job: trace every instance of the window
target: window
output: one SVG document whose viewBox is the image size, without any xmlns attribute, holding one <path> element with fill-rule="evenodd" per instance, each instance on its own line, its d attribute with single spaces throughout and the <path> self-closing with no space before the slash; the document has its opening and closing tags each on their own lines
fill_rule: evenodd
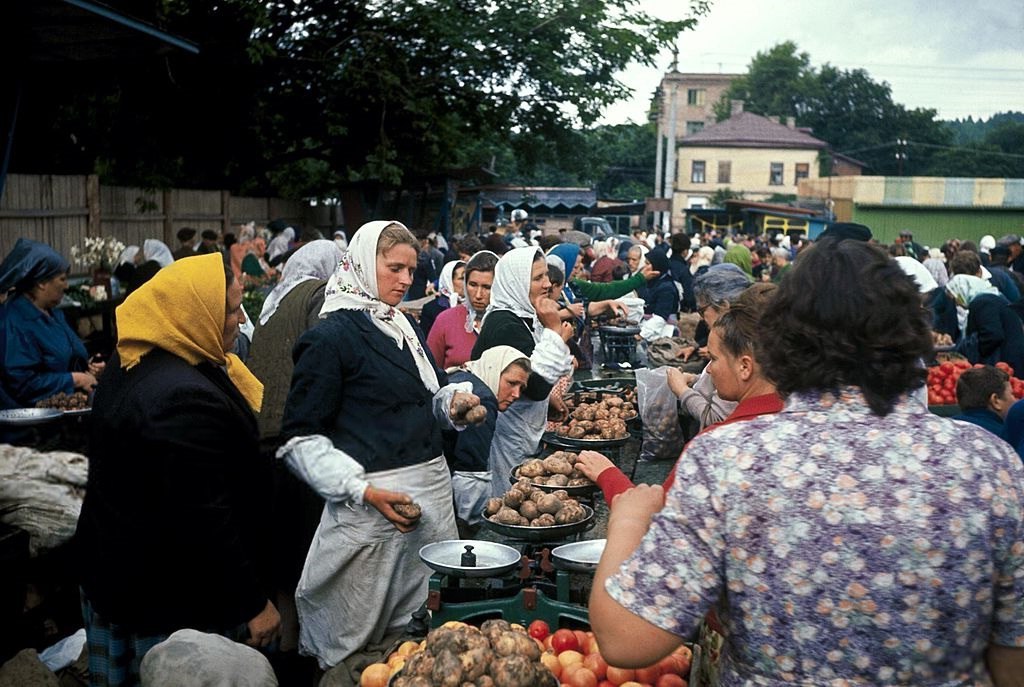
<svg viewBox="0 0 1024 687">
<path fill-rule="evenodd" d="M 718 183 L 730 183 L 731 179 L 731 161 L 718 161 L 718 177 L 717 179 Z"/>
<path fill-rule="evenodd" d="M 687 104 L 693 106 L 703 106 L 705 103 L 706 89 L 688 89 L 687 96 Z"/>
<path fill-rule="evenodd" d="M 705 173 L 706 163 L 702 160 L 693 160 L 691 168 L 691 183 L 705 183 Z"/>
<path fill-rule="evenodd" d="M 686 121 L 686 135 L 689 136 L 699 132 L 704 128 L 704 121 Z"/>
<path fill-rule="evenodd" d="M 809 176 L 809 163 L 796 163 L 795 168 L 795 179 L 794 183 L 798 184 L 801 179 L 807 179 Z"/>
<path fill-rule="evenodd" d="M 770 172 L 769 185 L 784 185 L 784 163 L 778 162 L 772 162 L 770 165 Z"/>
</svg>

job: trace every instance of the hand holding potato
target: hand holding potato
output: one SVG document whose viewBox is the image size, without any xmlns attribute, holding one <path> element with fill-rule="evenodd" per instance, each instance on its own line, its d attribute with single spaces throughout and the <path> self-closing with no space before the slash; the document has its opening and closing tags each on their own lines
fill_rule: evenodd
<svg viewBox="0 0 1024 687">
<path fill-rule="evenodd" d="M 611 460 L 601 453 L 591 450 L 583 450 L 578 455 L 575 467 L 589 479 L 596 483 L 599 476 L 603 471 L 614 466 Z"/>
<path fill-rule="evenodd" d="M 477 424 L 482 422 L 486 419 L 487 413 L 486 408 L 480 405 L 480 398 L 471 393 L 456 391 L 453 395 L 449 413 L 453 423 L 458 425 Z"/>
<path fill-rule="evenodd" d="M 414 510 L 408 510 L 403 507 L 416 505 L 406 493 L 389 491 L 371 486 L 367 486 L 363 496 L 363 501 L 374 507 L 378 511 L 401 532 L 406 533 L 416 528 L 420 516 L 415 514 Z M 408 517 L 399 511 L 403 510 L 416 517 Z"/>
</svg>

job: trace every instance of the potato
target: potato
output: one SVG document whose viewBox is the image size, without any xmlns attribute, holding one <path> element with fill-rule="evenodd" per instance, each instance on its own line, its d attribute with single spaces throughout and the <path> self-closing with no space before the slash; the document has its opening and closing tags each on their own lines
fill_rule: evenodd
<svg viewBox="0 0 1024 687">
<path fill-rule="evenodd" d="M 517 489 L 527 495 L 533 491 L 533 487 L 532 482 L 529 478 L 524 477 L 520 477 L 514 486 L 515 489 Z"/>
<path fill-rule="evenodd" d="M 547 513 L 543 513 L 536 519 L 530 522 L 530 526 L 535 527 L 548 527 L 553 526 L 556 524 L 554 515 Z"/>
<path fill-rule="evenodd" d="M 403 517 L 410 519 L 418 519 L 422 514 L 422 509 L 418 504 L 413 503 L 409 504 L 397 504 L 393 506 L 393 510 Z"/>
<path fill-rule="evenodd" d="M 569 497 L 568 492 L 564 490 L 557 490 L 551 493 L 562 502 L 566 501 Z"/>
<path fill-rule="evenodd" d="M 548 669 L 541 665 L 535 665 L 535 662 L 525 656 L 517 655 L 499 657 L 491 664 L 490 673 L 496 687 L 536 687 L 540 678 L 539 669 L 550 675 L 554 676 Z"/>
<path fill-rule="evenodd" d="M 484 621 L 480 627 L 481 632 L 489 642 L 491 646 L 500 636 L 503 632 L 511 631 L 511 625 L 505 619 L 495 618 Z"/>
<path fill-rule="evenodd" d="M 528 635 L 523 633 L 511 631 L 503 633 L 493 645 L 493 651 L 499 657 L 518 655 L 526 657 L 532 660 L 536 660 L 540 658 L 540 650 L 535 641 Z"/>
<path fill-rule="evenodd" d="M 487 500 L 484 512 L 485 517 L 494 515 L 503 507 L 504 503 L 503 499 L 495 497 L 492 497 Z"/>
<path fill-rule="evenodd" d="M 408 658 L 403 668 L 403 673 L 409 677 L 420 676 L 427 678 L 431 676 L 435 659 L 432 653 L 428 651 L 421 651 L 413 654 Z"/>
<path fill-rule="evenodd" d="M 554 474 L 547 478 L 546 485 L 551 486 L 567 486 L 569 479 L 566 475 L 562 474 Z"/>
<path fill-rule="evenodd" d="M 489 644 L 484 647 L 478 647 L 462 652 L 459 656 L 462 666 L 462 676 L 464 681 L 474 681 L 486 673 L 494 656 Z"/>
<path fill-rule="evenodd" d="M 465 414 L 464 418 L 467 423 L 472 424 L 480 424 L 487 418 L 487 412 L 486 408 L 480 405 L 477 405 L 468 410 Z"/>
<path fill-rule="evenodd" d="M 562 508 L 562 502 L 557 497 L 552 494 L 547 494 L 537 503 L 538 510 L 542 513 L 555 514 Z"/>
<path fill-rule="evenodd" d="M 554 515 L 556 524 L 569 524 L 581 521 L 586 517 L 586 513 L 580 504 L 574 502 L 572 503 L 566 502 L 560 510 Z"/>
<path fill-rule="evenodd" d="M 447 649 L 445 649 L 435 656 L 434 663 L 431 676 L 433 684 L 438 687 L 460 687 L 463 680 L 463 676 L 462 663 L 459 658 L 458 655 Z"/>
<path fill-rule="evenodd" d="M 503 499 L 505 506 L 514 509 L 518 508 L 523 501 L 523 493 L 517 489 L 511 489 L 505 494 Z"/>
<path fill-rule="evenodd" d="M 485 674 L 479 677 L 474 683 L 474 687 L 495 687 L 494 681 L 490 676 Z"/>
<path fill-rule="evenodd" d="M 534 489 L 530 495 L 529 500 L 537 504 L 547 493 L 539 489 Z"/>
<path fill-rule="evenodd" d="M 519 476 L 530 478 L 546 475 L 543 462 L 539 459 L 530 459 L 521 466 L 519 470 Z"/>
<path fill-rule="evenodd" d="M 528 500 L 523 502 L 519 508 L 519 512 L 521 516 L 531 521 L 539 516 L 540 512 L 537 506 L 533 501 Z"/>
<path fill-rule="evenodd" d="M 504 505 L 491 519 L 499 524 L 514 525 L 520 524 L 519 523 L 520 516 L 518 512 Z"/>
<path fill-rule="evenodd" d="M 530 521 L 524 517 L 520 516 L 519 515 L 517 522 L 515 523 L 516 525 L 525 527 L 530 525 Z"/>
<path fill-rule="evenodd" d="M 581 477 L 571 478 L 566 486 L 571 487 L 586 487 L 593 486 L 594 483 L 586 477 L 580 476 Z"/>
<path fill-rule="evenodd" d="M 544 470 L 549 474 L 558 474 L 567 475 L 572 471 L 572 467 L 567 460 L 561 457 L 557 458 L 550 456 L 542 460 Z"/>
<path fill-rule="evenodd" d="M 451 405 L 450 411 L 453 419 L 463 418 L 469 410 L 479 405 L 479 400 L 472 395 L 461 392 L 455 392 Z"/>
</svg>

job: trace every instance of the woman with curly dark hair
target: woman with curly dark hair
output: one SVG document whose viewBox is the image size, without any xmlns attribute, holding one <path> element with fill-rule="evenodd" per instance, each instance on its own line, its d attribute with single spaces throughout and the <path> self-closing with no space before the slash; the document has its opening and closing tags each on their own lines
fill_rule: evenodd
<svg viewBox="0 0 1024 687">
<path fill-rule="evenodd" d="M 596 574 L 588 612 L 607 662 L 623 667 L 648 665 L 669 653 L 696 629 L 707 607 L 715 604 L 729 640 L 721 654 L 721 684 L 1015 685 L 1024 673 L 1024 472 L 1014 450 L 977 427 L 932 415 L 910 396 L 926 379 L 919 362 L 931 352 L 930 332 L 916 286 L 883 251 L 858 241 L 824 240 L 801 254 L 763 314 L 757 357 L 786 400 L 782 412 L 715 428 L 692 439 L 677 465 L 675 483 L 665 496 L 660 486 L 639 485 L 613 501 L 604 553 Z"/>
</svg>

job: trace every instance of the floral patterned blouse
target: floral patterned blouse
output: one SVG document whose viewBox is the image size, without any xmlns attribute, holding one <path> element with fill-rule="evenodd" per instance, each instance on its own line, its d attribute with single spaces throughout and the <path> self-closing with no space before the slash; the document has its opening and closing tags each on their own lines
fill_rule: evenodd
<svg viewBox="0 0 1024 687">
<path fill-rule="evenodd" d="M 723 685 L 991 685 L 984 663 L 986 644 L 1024 647 L 1024 469 L 1012 447 L 978 427 L 934 416 L 919 403 L 903 398 L 887 417 L 873 416 L 858 388 L 850 387 L 832 393 L 792 395 L 781 413 L 716 428 L 693 439 L 678 464 L 675 483 L 640 546 L 606 585 L 609 594 L 626 608 L 669 632 L 688 637 L 715 601 L 728 636 L 720 665 Z"/>
</svg>

